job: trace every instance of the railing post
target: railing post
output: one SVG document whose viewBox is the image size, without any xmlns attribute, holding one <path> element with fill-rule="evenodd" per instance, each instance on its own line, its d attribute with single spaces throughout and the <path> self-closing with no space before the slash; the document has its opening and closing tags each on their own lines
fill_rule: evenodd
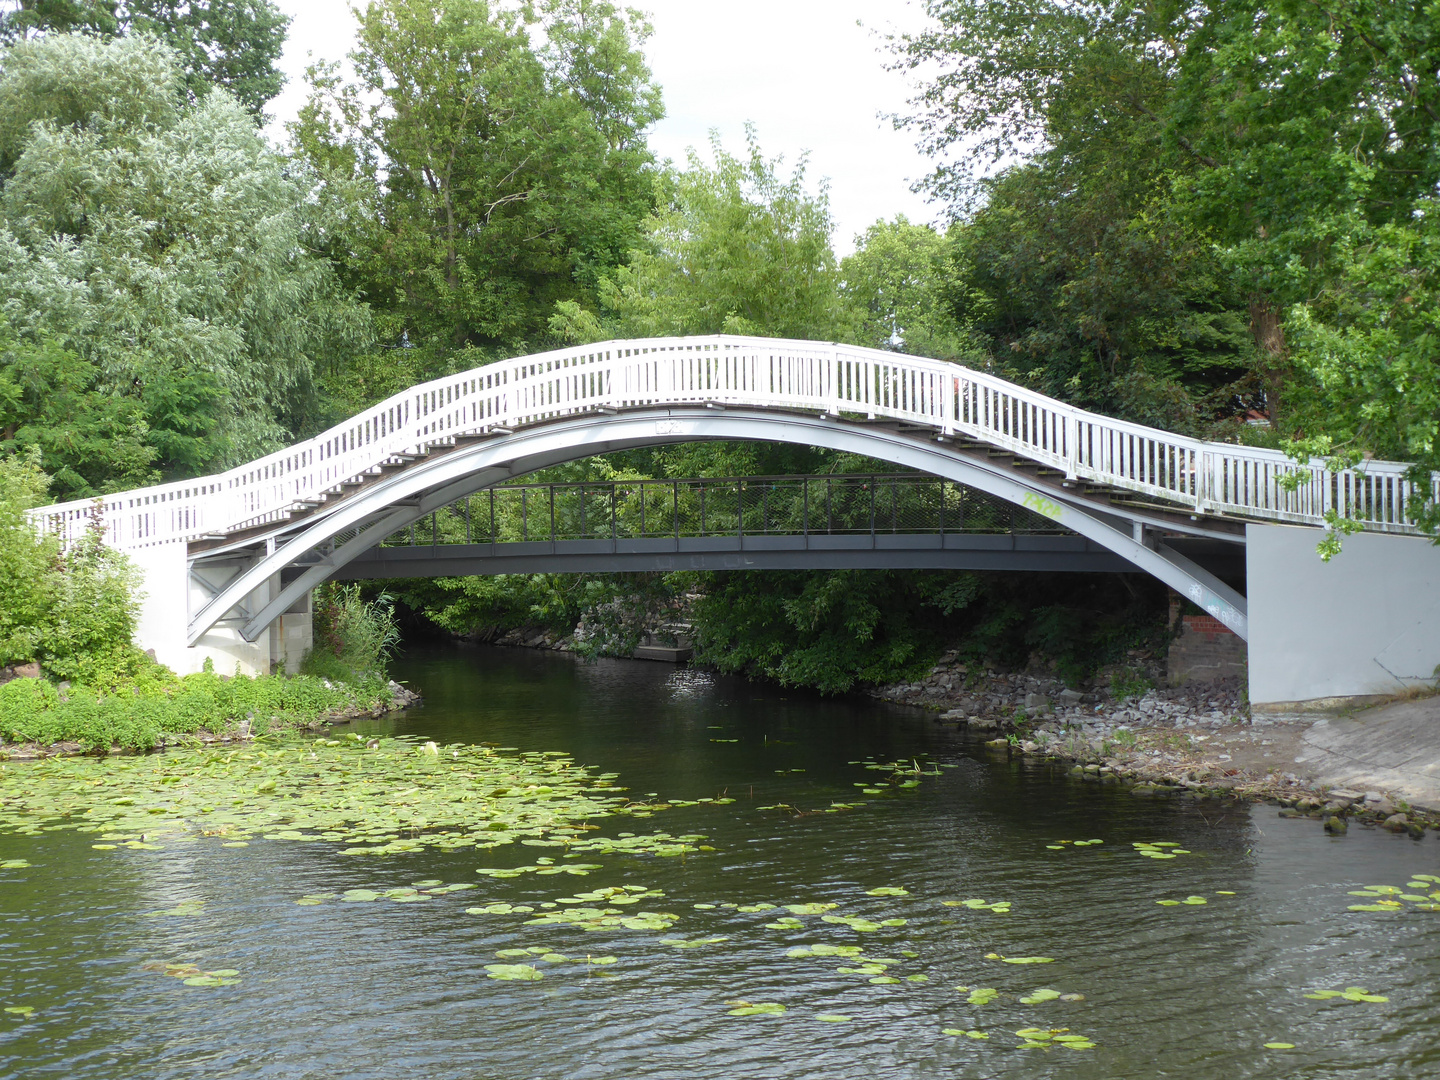
<svg viewBox="0 0 1440 1080">
<path fill-rule="evenodd" d="M 493 544 L 497 542 L 496 526 L 495 501 L 496 494 L 495 490 L 492 486 L 489 490 L 490 530 L 489 528 L 490 543 Z"/>
<path fill-rule="evenodd" d="M 1072 413 L 1066 412 L 1064 426 L 1066 445 L 1066 478 L 1070 480 L 1078 479 L 1079 447 L 1079 425 L 1076 417 Z"/>
<path fill-rule="evenodd" d="M 550 530 L 550 539 L 553 545 L 556 539 L 555 497 L 555 484 L 550 484 L 549 490 Z"/>
</svg>

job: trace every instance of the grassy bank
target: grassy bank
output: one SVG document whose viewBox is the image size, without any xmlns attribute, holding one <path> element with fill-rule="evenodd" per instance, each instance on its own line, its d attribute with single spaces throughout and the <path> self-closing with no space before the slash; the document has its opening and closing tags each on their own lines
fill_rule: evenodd
<svg viewBox="0 0 1440 1080">
<path fill-rule="evenodd" d="M 248 720 L 252 734 L 260 734 L 309 725 L 324 715 L 382 707 L 392 699 L 386 681 L 377 677 L 353 684 L 343 684 L 312 676 L 223 677 L 209 672 L 179 677 L 159 668 L 154 674 L 109 692 L 78 686 L 63 690 L 47 679 L 17 679 L 0 686 L 0 738 L 9 746 L 28 743 L 44 746 L 71 742 L 86 750 L 107 750 L 114 747 L 136 750 L 151 750 L 171 735 L 232 733 Z"/>
</svg>

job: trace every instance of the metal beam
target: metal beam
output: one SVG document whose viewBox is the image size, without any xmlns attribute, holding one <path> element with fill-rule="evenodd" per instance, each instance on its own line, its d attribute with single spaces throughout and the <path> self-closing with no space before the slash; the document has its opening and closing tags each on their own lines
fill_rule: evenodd
<svg viewBox="0 0 1440 1080">
<path fill-rule="evenodd" d="M 1128 572 L 1135 567 L 1101 547 L 1076 536 L 945 535 L 912 534 L 894 538 L 865 535 L 808 537 L 775 536 L 629 540 L 512 542 L 508 543 L 374 548 L 332 575 L 337 580 L 386 579 L 538 573 L 594 573 L 695 570 L 910 569 L 1070 572 Z M 912 542 L 884 545 L 892 538 Z"/>
</svg>

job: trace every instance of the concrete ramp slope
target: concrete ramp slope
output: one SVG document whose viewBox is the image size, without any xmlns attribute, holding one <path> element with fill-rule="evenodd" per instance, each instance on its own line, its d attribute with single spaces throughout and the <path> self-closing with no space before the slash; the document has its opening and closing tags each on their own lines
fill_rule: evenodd
<svg viewBox="0 0 1440 1080">
<path fill-rule="evenodd" d="M 1322 786 L 1377 791 L 1403 799 L 1418 809 L 1440 810 L 1440 695 L 1382 706 L 1350 716 L 1322 718 L 1301 736 L 1295 761 Z"/>
</svg>

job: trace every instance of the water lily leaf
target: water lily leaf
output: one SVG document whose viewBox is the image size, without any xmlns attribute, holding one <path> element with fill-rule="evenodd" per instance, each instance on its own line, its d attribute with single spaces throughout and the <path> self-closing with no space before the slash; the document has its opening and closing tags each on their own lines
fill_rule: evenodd
<svg viewBox="0 0 1440 1080">
<path fill-rule="evenodd" d="M 894 976 L 883 975 L 869 978 L 868 982 L 872 984 L 895 984 L 902 981 Z"/>
<path fill-rule="evenodd" d="M 761 1015 L 781 1015 L 787 1010 L 783 1004 L 771 1002 L 753 1003 L 742 1001 L 736 1001 L 726 1003 L 735 1006 L 729 1010 L 729 1015 L 736 1016 Z"/>
<path fill-rule="evenodd" d="M 804 929 L 804 924 L 799 920 L 792 917 L 785 917 L 775 922 L 764 924 L 766 928 L 778 930 L 795 930 Z"/>
<path fill-rule="evenodd" d="M 20 858 L 11 859 L 0 861 L 0 869 L 18 869 L 29 868 L 32 864 L 25 859 Z"/>
<path fill-rule="evenodd" d="M 1353 1002 L 1385 1003 L 1389 1000 L 1386 996 L 1370 994 L 1364 987 L 1347 987 L 1344 991 L 1326 990 L 1317 991 L 1305 994 L 1306 998 L 1316 1000 L 1340 999 Z"/>
<path fill-rule="evenodd" d="M 867 895 L 874 896 L 906 896 L 910 895 L 909 891 L 902 887 L 878 887 L 867 890 Z"/>
<path fill-rule="evenodd" d="M 6 1006 L 3 1011 L 7 1013 L 27 1018 L 32 1015 L 36 1010 L 31 1006 Z"/>
<path fill-rule="evenodd" d="M 1047 988 L 1043 988 L 1037 990 L 1026 996 L 1019 998 L 1019 1001 L 1023 1004 L 1037 1004 L 1058 999 L 1062 996 L 1059 991 Z"/>
<path fill-rule="evenodd" d="M 1285 1042 L 1268 1042 L 1262 1045 L 1267 1049 L 1282 1050 L 1290 1050 L 1296 1048 L 1296 1044 Z"/>
<path fill-rule="evenodd" d="M 842 1023 L 851 1022 L 852 1016 L 842 1014 L 822 1013 L 817 1015 L 813 1018 L 818 1021 L 830 1023 Z"/>
<path fill-rule="evenodd" d="M 544 978 L 543 974 L 532 965 L 524 964 L 488 964 L 484 966 L 489 978 L 508 981 L 538 981 Z"/>
<path fill-rule="evenodd" d="M 996 999 L 1000 993 L 994 988 L 975 988 L 968 991 L 967 1004 L 980 1006 L 988 1004 Z M 958 989 L 963 992 L 967 989 L 962 987 Z"/>
<path fill-rule="evenodd" d="M 1037 964 L 1054 962 L 1054 958 L 1038 956 L 1014 957 L 1006 957 L 997 953 L 986 954 L 986 959 L 995 959 L 1006 963 L 1015 964 Z"/>
</svg>

